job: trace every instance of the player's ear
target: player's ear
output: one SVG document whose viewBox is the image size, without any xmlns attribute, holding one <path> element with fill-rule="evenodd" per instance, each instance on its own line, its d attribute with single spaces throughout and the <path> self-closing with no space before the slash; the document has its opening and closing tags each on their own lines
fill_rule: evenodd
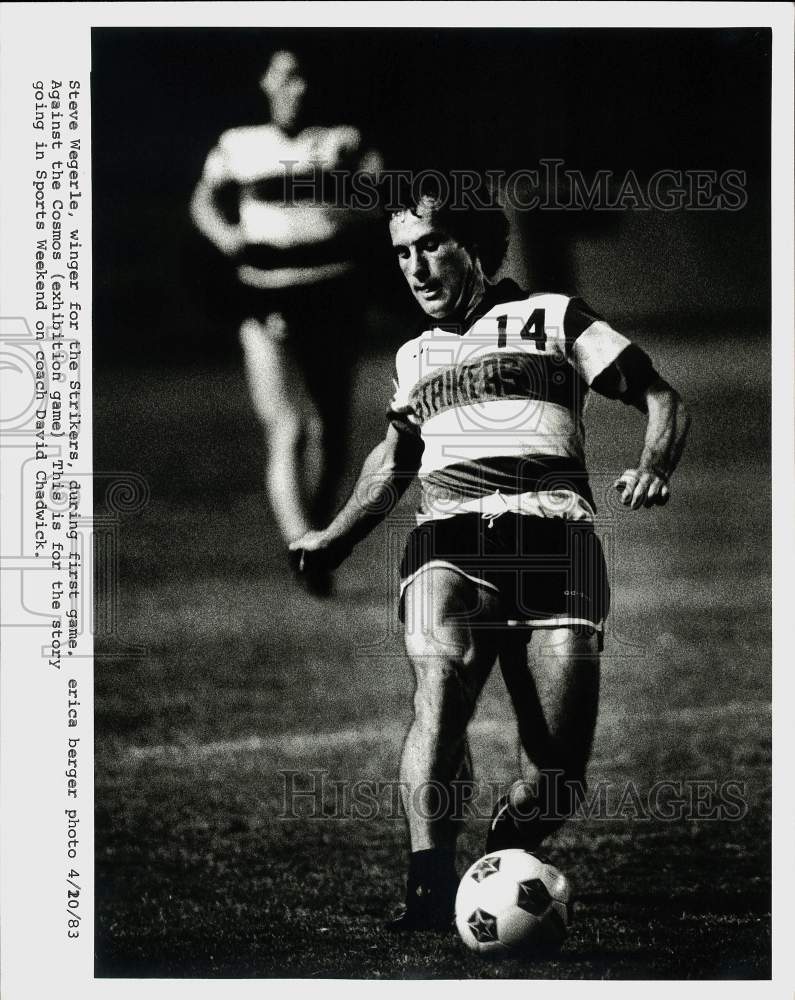
<svg viewBox="0 0 795 1000">
<path fill-rule="evenodd" d="M 480 254 L 480 246 L 476 243 L 470 243 L 465 245 L 471 259 L 474 267 L 482 269 L 482 262 Z"/>
</svg>

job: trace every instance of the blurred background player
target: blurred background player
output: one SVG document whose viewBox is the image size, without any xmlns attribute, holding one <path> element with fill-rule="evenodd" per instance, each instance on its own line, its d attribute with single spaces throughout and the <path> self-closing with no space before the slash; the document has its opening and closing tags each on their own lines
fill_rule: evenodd
<svg viewBox="0 0 795 1000">
<path fill-rule="evenodd" d="M 296 55 L 288 51 L 275 51 L 259 83 L 270 110 L 271 123 L 240 127 L 225 131 L 209 154 L 191 202 L 191 215 L 197 227 L 236 267 L 239 334 L 254 409 L 265 433 L 265 486 L 272 509 L 286 545 L 326 520 L 331 509 L 345 459 L 345 440 L 351 377 L 363 300 L 360 287 L 352 295 L 357 265 L 364 253 L 366 234 L 364 217 L 333 202 L 340 187 L 329 188 L 329 175 L 377 170 L 381 162 L 377 152 L 363 152 L 361 135 L 355 127 L 307 124 L 308 76 Z M 319 567 L 299 578 L 309 591 L 324 597 L 331 591 L 331 574 Z"/>
</svg>

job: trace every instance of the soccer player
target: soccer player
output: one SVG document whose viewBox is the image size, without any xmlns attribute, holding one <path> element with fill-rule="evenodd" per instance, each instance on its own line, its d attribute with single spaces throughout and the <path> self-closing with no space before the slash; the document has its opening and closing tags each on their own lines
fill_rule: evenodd
<svg viewBox="0 0 795 1000">
<path fill-rule="evenodd" d="M 610 597 L 603 554 L 593 526 L 595 506 L 584 464 L 582 414 L 589 389 L 638 408 L 648 419 L 640 457 L 615 480 L 621 503 L 633 511 L 666 503 L 690 422 L 679 396 L 655 370 L 649 357 L 579 299 L 553 293 L 527 294 L 510 280 L 488 283 L 505 256 L 507 225 L 501 211 L 449 207 L 432 182 L 389 212 L 389 231 L 399 265 L 426 318 L 425 331 L 401 347 L 396 357 L 397 381 L 385 438 L 368 456 L 353 496 L 325 530 L 310 532 L 293 544 L 305 564 L 336 565 L 392 508 L 417 473 L 422 487 L 422 505 L 402 560 L 400 608 L 407 652 L 416 676 L 413 719 L 402 755 L 401 779 L 411 844 L 405 911 L 388 927 L 407 931 L 449 928 L 457 884 L 454 859 L 457 824 L 444 804 L 454 801 L 448 790 L 467 771 L 467 726 L 486 678 L 498 656 L 516 711 L 527 770 L 494 809 L 486 850 L 517 846 L 533 850 L 573 812 L 575 790 L 583 782 L 597 715 L 600 649 Z"/>
<path fill-rule="evenodd" d="M 322 181 L 333 172 L 373 171 L 381 165 L 377 153 L 364 151 L 359 130 L 349 126 L 308 126 L 303 115 L 308 88 L 307 75 L 293 52 L 276 51 L 259 83 L 269 105 L 271 123 L 234 128 L 224 132 L 208 156 L 190 207 L 196 227 L 236 265 L 239 334 L 253 406 L 264 431 L 266 447 L 265 485 L 272 509 L 286 544 L 329 519 L 344 458 L 344 439 L 353 353 L 362 303 L 361 289 L 353 287 L 357 255 L 362 255 L 363 215 L 321 198 L 327 192 Z M 330 590 L 330 575 L 318 566 L 300 579 L 313 592 L 323 596 Z"/>
</svg>

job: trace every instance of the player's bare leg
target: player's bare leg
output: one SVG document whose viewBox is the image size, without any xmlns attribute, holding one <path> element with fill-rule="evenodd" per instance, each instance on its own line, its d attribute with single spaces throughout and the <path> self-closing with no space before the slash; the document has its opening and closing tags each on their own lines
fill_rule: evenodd
<svg viewBox="0 0 795 1000">
<path fill-rule="evenodd" d="M 307 387 L 300 368 L 289 349 L 284 322 L 278 313 L 272 313 L 263 322 L 248 318 L 241 327 L 240 336 L 248 382 L 255 411 L 264 430 L 267 451 L 265 477 L 266 489 L 273 512 L 282 535 L 287 543 L 301 536 L 314 527 L 311 513 L 322 486 L 326 469 L 325 439 L 323 422 Z"/>
<path fill-rule="evenodd" d="M 405 791 L 410 838 L 413 850 L 450 846 L 448 817 L 440 814 L 434 785 L 448 786 L 460 768 L 466 747 L 466 729 L 474 710 L 478 697 L 496 657 L 496 630 L 478 626 L 473 611 L 482 615 L 493 600 L 488 592 L 478 589 L 459 574 L 443 568 L 434 568 L 423 573 L 408 586 L 405 597 L 406 649 L 415 672 L 414 718 L 405 742 L 401 768 L 401 780 Z"/>
<path fill-rule="evenodd" d="M 501 666 L 516 713 L 523 760 L 524 777 L 512 785 L 508 797 L 495 812 L 487 841 L 487 851 L 516 845 L 532 849 L 561 826 L 576 806 L 578 789 L 583 789 L 597 716 L 599 688 L 599 654 L 597 634 L 591 629 L 579 626 L 554 629 L 537 629 L 531 634 L 529 666 L 523 635 L 509 636 L 501 650 Z"/>
<path fill-rule="evenodd" d="M 434 568 L 422 573 L 408 586 L 405 598 L 406 648 L 415 673 L 414 717 L 405 742 L 401 765 L 401 785 L 412 850 L 407 891 L 407 913 L 392 925 L 393 930 L 414 930 L 449 925 L 457 881 L 454 864 L 455 840 L 460 825 L 451 818 L 450 811 L 455 801 L 450 784 L 461 775 L 467 753 L 466 731 L 480 693 L 496 657 L 496 630 L 478 626 L 478 619 L 494 608 L 495 598 L 450 569 Z"/>
<path fill-rule="evenodd" d="M 470 805 L 475 797 L 474 776 L 474 770 L 469 741 L 465 738 L 451 785 L 451 811 L 448 817 L 449 831 L 445 839 L 454 847 L 465 825 Z"/>
</svg>

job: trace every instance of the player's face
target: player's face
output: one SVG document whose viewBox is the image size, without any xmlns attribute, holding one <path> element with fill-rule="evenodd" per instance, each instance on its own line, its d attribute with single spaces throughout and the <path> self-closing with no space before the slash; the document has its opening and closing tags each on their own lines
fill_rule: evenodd
<svg viewBox="0 0 795 1000">
<path fill-rule="evenodd" d="M 269 101 L 272 122 L 288 132 L 293 131 L 298 127 L 308 86 L 307 80 L 302 74 L 297 61 L 289 62 L 286 58 L 270 69 L 262 81 L 262 87 Z"/>
<path fill-rule="evenodd" d="M 471 288 L 475 264 L 468 249 L 437 223 L 432 201 L 423 199 L 415 210 L 402 212 L 392 216 L 389 225 L 392 242 L 401 269 L 415 298 L 427 315 L 440 320 L 452 316 L 465 300 Z"/>
</svg>

